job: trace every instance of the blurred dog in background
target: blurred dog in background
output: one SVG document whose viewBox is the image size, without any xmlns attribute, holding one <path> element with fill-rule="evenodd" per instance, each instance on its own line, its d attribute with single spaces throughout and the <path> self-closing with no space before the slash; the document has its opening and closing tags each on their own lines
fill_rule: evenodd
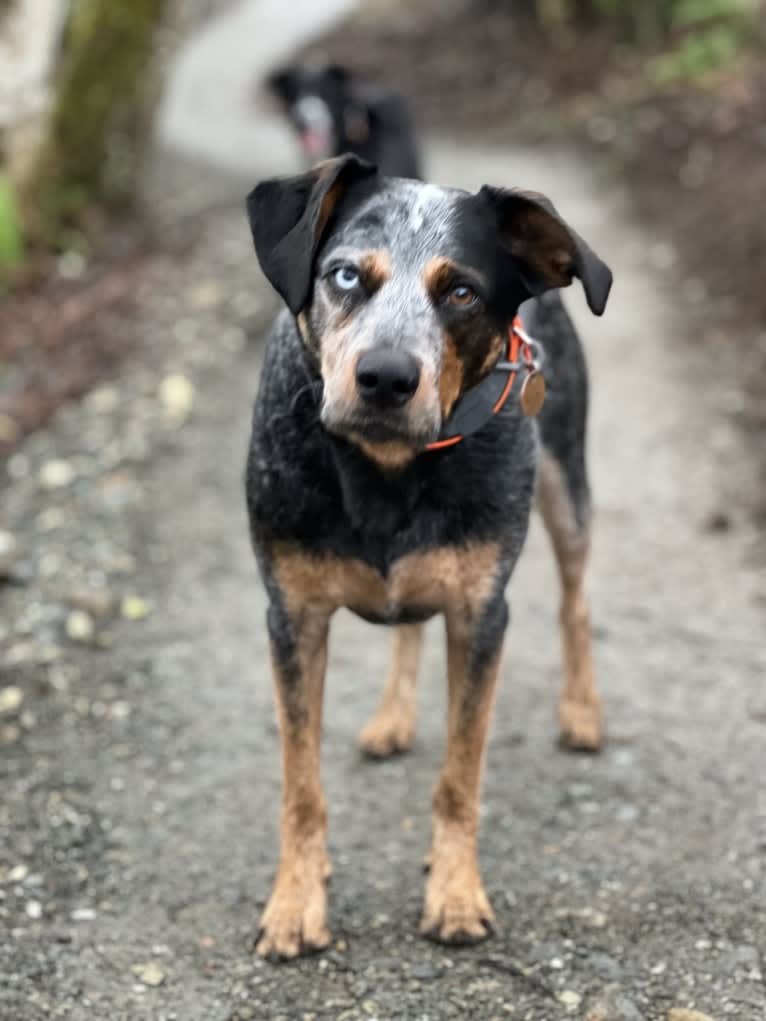
<svg viewBox="0 0 766 1021">
<path fill-rule="evenodd" d="M 291 64 L 275 71 L 267 79 L 267 86 L 282 104 L 298 136 L 305 155 L 310 164 L 349 152 L 377 165 L 386 176 L 416 178 L 421 176 L 420 161 L 413 122 L 406 100 L 396 93 L 364 82 L 343 66 L 329 65 L 318 70 Z"/>
</svg>

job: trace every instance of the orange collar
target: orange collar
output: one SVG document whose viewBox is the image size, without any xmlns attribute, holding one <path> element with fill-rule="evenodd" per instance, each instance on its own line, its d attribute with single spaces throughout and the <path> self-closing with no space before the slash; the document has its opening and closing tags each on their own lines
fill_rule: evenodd
<svg viewBox="0 0 766 1021">
<path fill-rule="evenodd" d="M 518 372 L 517 361 L 520 349 L 525 364 L 532 367 L 533 363 L 533 356 L 520 317 L 516 315 L 508 332 L 507 359 L 507 370 L 503 362 L 499 362 L 493 371 L 507 371 L 507 379 L 500 395 L 493 404 L 491 414 L 497 414 L 504 405 L 511 391 Z M 446 448 L 455 445 L 464 439 L 464 433 L 460 432 L 440 440 L 427 444 L 425 450 L 432 451 Z"/>
</svg>

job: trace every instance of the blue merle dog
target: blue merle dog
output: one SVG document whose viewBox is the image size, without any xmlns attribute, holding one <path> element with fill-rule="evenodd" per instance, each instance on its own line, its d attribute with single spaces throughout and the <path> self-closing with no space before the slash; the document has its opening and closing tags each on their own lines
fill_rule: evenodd
<svg viewBox="0 0 766 1021">
<path fill-rule="evenodd" d="M 375 167 L 348 154 L 295 177 L 264 181 L 248 197 L 248 212 L 260 266 L 285 303 L 269 339 L 254 414 L 246 487 L 253 543 L 269 599 L 268 624 L 283 756 L 281 856 L 273 891 L 262 918 L 257 952 L 272 959 L 290 958 L 328 945 L 326 884 L 331 869 L 326 847 L 326 807 L 320 776 L 320 736 L 328 628 L 335 609 L 346 606 L 369 621 L 393 626 L 393 656 L 380 707 L 360 735 L 363 752 L 379 758 L 409 749 L 415 729 L 415 683 L 424 621 L 440 612 L 446 619 L 449 705 L 445 756 L 433 797 L 432 836 L 421 933 L 443 943 L 476 942 L 490 934 L 494 921 L 477 862 L 478 803 L 481 765 L 508 618 L 505 589 L 525 539 L 535 495 L 552 540 L 560 572 L 564 675 L 559 711 L 560 740 L 569 747 L 596 750 L 602 741 L 601 709 L 592 671 L 589 613 L 584 591 L 590 512 L 584 445 L 587 407 L 587 375 L 581 345 L 556 290 L 580 279 L 591 311 L 602 315 L 613 278 L 607 267 L 540 193 L 485 187 L 477 194 L 381 175 Z M 522 385 L 534 365 L 509 356 L 517 309 L 530 298 L 523 325 L 544 347 L 548 397 L 538 417 L 524 415 Z"/>
</svg>

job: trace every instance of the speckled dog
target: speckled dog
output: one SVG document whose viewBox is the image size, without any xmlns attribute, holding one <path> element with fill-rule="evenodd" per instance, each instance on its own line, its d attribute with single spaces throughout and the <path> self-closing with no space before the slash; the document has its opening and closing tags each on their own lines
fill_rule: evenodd
<svg viewBox="0 0 766 1021">
<path fill-rule="evenodd" d="M 255 410 L 247 473 L 247 498 L 255 550 L 270 600 L 268 622 L 283 754 L 281 857 L 273 891 L 261 921 L 258 954 L 287 959 L 328 945 L 325 885 L 331 869 L 326 849 L 326 809 L 320 778 L 321 708 L 330 617 L 342 605 L 371 621 L 395 626 L 392 664 L 380 707 L 361 735 L 362 749 L 381 757 L 410 747 L 415 726 L 415 682 L 423 621 L 440 612 L 446 617 L 449 700 L 446 753 L 433 798 L 433 827 L 421 933 L 445 943 L 483 940 L 493 927 L 493 913 L 481 881 L 477 858 L 478 802 L 481 764 L 508 615 L 504 591 L 524 542 L 535 489 L 561 573 L 564 682 L 559 711 L 561 739 L 569 746 L 596 750 L 601 741 L 601 711 L 592 676 L 589 616 L 582 585 L 589 542 L 589 497 L 584 457 L 587 392 L 585 364 L 578 338 L 556 293 L 536 298 L 524 325 L 544 345 L 549 396 L 538 419 L 523 416 L 519 398 L 522 371 L 503 403 L 496 383 L 512 378 L 502 362 L 519 304 L 579 278 L 593 313 L 603 313 L 612 280 L 608 269 L 539 193 L 484 187 L 477 195 L 379 175 L 375 168 L 347 155 L 300 176 L 263 182 L 248 197 L 248 212 L 260 265 L 286 305 L 269 340 Z"/>
</svg>

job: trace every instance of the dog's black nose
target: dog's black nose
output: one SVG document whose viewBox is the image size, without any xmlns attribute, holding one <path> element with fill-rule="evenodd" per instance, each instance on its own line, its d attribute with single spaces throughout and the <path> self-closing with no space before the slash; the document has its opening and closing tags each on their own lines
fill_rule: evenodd
<svg viewBox="0 0 766 1021">
<path fill-rule="evenodd" d="M 383 408 L 401 407 L 411 399 L 418 387 L 420 372 L 419 363 L 407 352 L 377 349 L 364 353 L 357 364 L 356 377 L 359 394 L 363 400 Z"/>
</svg>

